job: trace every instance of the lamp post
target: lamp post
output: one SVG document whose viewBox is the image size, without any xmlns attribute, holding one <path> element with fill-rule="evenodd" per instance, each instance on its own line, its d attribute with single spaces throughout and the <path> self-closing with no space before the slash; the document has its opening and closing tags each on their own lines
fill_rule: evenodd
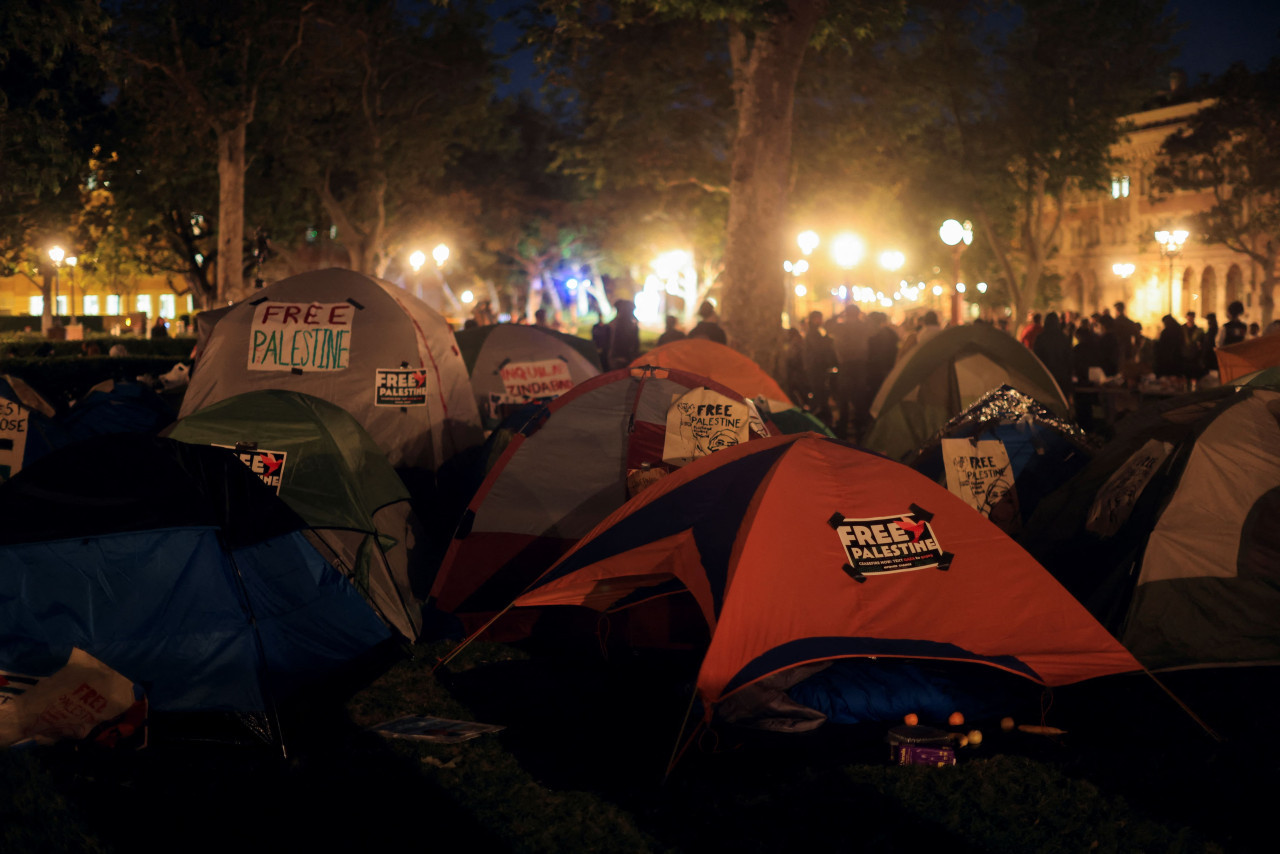
<svg viewBox="0 0 1280 854">
<path fill-rule="evenodd" d="M 414 289 L 416 297 L 423 298 L 420 273 L 421 269 L 425 263 L 426 256 L 421 250 L 416 250 L 409 256 L 409 261 L 414 273 Z"/>
<path fill-rule="evenodd" d="M 973 228 L 969 220 L 962 223 L 954 219 L 947 219 L 939 229 L 940 239 L 948 246 L 952 247 L 953 277 L 951 299 L 951 325 L 960 325 L 961 309 L 960 261 L 965 248 L 971 244 L 973 239 Z"/>
<path fill-rule="evenodd" d="M 1163 230 L 1155 232 L 1154 237 L 1160 247 L 1161 255 L 1169 259 L 1168 314 L 1173 315 L 1175 310 L 1174 305 L 1174 260 L 1180 253 L 1189 235 L 1188 231 L 1181 229 L 1176 229 L 1171 231 Z"/>
<path fill-rule="evenodd" d="M 432 256 L 436 263 L 438 273 L 443 291 L 457 311 L 462 312 L 462 304 L 454 294 L 443 271 L 443 266 L 450 256 L 450 248 L 445 244 L 440 242 L 432 251 Z"/>
<path fill-rule="evenodd" d="M 842 303 L 846 300 L 851 292 L 850 271 L 863 261 L 866 251 L 866 246 L 863 240 L 857 235 L 850 232 L 843 232 L 834 238 L 832 246 L 832 255 L 837 265 L 844 271 Z"/>
<path fill-rule="evenodd" d="M 65 258 L 65 262 L 69 268 L 69 276 L 71 291 L 69 310 L 70 326 L 77 326 L 76 306 L 75 270 L 78 260 L 77 256 L 70 256 Z"/>
<path fill-rule="evenodd" d="M 53 325 L 58 326 L 59 269 L 65 256 L 64 250 L 59 246 L 56 245 L 48 250 L 48 254 L 52 261 L 54 266 L 53 283 L 53 298 L 52 305 Z"/>
</svg>

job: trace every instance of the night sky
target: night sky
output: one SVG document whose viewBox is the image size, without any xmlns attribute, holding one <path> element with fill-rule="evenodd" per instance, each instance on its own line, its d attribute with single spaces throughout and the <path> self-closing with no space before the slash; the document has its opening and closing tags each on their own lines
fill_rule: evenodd
<svg viewBox="0 0 1280 854">
<path fill-rule="evenodd" d="M 1197 82 L 1202 74 L 1218 75 L 1236 61 L 1242 61 L 1255 71 L 1261 69 L 1273 55 L 1280 54 L 1280 0 L 1174 0 L 1167 5 L 1184 28 L 1175 38 L 1175 43 L 1181 47 L 1181 55 L 1174 63 L 1187 72 L 1189 81 Z"/>
<path fill-rule="evenodd" d="M 1244 61 L 1253 71 L 1262 68 L 1273 55 L 1280 55 L 1280 0 L 1171 0 L 1167 7 L 1183 27 L 1174 39 L 1181 52 L 1173 63 L 1187 72 L 1189 82 L 1197 82 L 1203 74 L 1219 75 L 1235 61 Z M 511 83 L 502 90 L 509 93 L 525 88 L 536 89 L 538 83 L 533 67 L 531 51 L 525 49 L 507 63 L 513 74 Z M 497 47 L 508 50 L 513 45 L 517 31 L 512 24 L 499 25 L 496 35 Z M 506 12 L 519 6 L 519 0 L 493 0 L 490 7 Z"/>
</svg>

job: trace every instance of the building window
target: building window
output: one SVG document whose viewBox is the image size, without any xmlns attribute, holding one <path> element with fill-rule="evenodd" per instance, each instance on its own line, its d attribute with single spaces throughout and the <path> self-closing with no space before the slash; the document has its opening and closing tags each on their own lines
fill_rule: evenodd
<svg viewBox="0 0 1280 854">
<path fill-rule="evenodd" d="M 142 294 L 144 295 L 137 295 L 135 299 L 135 311 L 145 313 L 149 316 L 152 310 L 152 303 L 150 295 Z"/>
<path fill-rule="evenodd" d="M 185 301 L 186 309 L 186 314 L 192 314 L 195 312 L 194 303 L 194 298 L 192 294 L 188 294 Z"/>
<path fill-rule="evenodd" d="M 173 294 L 161 294 L 159 297 L 159 313 L 161 317 L 168 319 L 174 319 L 176 316 L 176 296 Z"/>
<path fill-rule="evenodd" d="M 32 316 L 42 316 L 44 301 L 43 296 L 37 296 L 29 297 L 29 314 Z"/>
<path fill-rule="evenodd" d="M 1113 199 L 1126 198 L 1130 195 L 1130 179 L 1128 175 L 1113 177 L 1111 181 L 1111 195 Z"/>
<path fill-rule="evenodd" d="M 112 316 L 116 316 L 120 315 L 121 301 L 120 295 L 114 294 L 108 294 L 106 300 L 106 313 Z"/>
<path fill-rule="evenodd" d="M 55 315 L 60 316 L 64 316 L 68 314 L 68 297 L 65 295 L 59 295 L 56 297 L 55 308 Z"/>
<path fill-rule="evenodd" d="M 96 316 L 100 314 L 100 299 L 98 295 L 85 295 L 83 298 L 83 314 L 86 316 Z"/>
</svg>

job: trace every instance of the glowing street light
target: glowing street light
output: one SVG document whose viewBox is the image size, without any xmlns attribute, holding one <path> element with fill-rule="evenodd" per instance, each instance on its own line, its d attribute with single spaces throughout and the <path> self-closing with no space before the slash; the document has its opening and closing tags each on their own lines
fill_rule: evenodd
<svg viewBox="0 0 1280 854">
<path fill-rule="evenodd" d="M 947 219 L 939 229 L 939 236 L 943 243 L 952 248 L 953 270 L 953 281 L 959 284 L 960 274 L 960 260 L 965 248 L 973 242 L 973 230 L 972 223 L 966 220 L 964 224 L 954 219 Z M 951 322 L 955 325 L 960 324 L 961 308 L 961 294 L 963 290 L 957 286 L 956 292 L 952 294 L 951 305 Z"/>
<path fill-rule="evenodd" d="M 409 258 L 409 262 L 415 273 L 419 272 L 425 263 L 426 257 L 422 251 L 418 250 L 413 252 Z"/>
<path fill-rule="evenodd" d="M 436 246 L 432 251 L 432 255 L 438 267 L 442 267 L 450 256 L 450 248 L 446 245 L 442 243 Z"/>
<path fill-rule="evenodd" d="M 1130 263 L 1114 263 L 1112 269 L 1114 274 L 1123 279 L 1127 279 L 1134 273 L 1136 268 L 1134 264 Z"/>
<path fill-rule="evenodd" d="M 819 234 L 811 230 L 807 230 L 798 234 L 797 243 L 802 252 L 806 255 L 810 254 L 816 249 L 820 242 Z"/>
<path fill-rule="evenodd" d="M 797 297 L 802 297 L 806 296 L 807 292 L 807 287 L 803 284 L 796 284 L 794 287 L 794 291 Z"/>
<path fill-rule="evenodd" d="M 832 249 L 833 257 L 838 266 L 846 270 L 858 265 L 862 260 L 865 254 L 865 245 L 861 238 L 852 233 L 847 232 L 837 235 L 833 242 Z"/>
<path fill-rule="evenodd" d="M 474 295 L 472 291 L 468 289 L 463 291 L 460 296 L 461 302 L 468 304 L 472 303 L 474 300 Z"/>
<path fill-rule="evenodd" d="M 1174 312 L 1174 259 L 1181 251 L 1189 235 L 1188 231 L 1181 229 L 1170 231 L 1163 230 L 1155 232 L 1154 237 L 1160 248 L 1161 254 L 1169 259 L 1169 307 L 1168 312 L 1171 316 Z"/>
<path fill-rule="evenodd" d="M 905 256 L 902 252 L 894 250 L 886 250 L 879 255 L 879 263 L 882 268 L 889 271 L 896 271 L 904 265 L 905 261 Z"/>
</svg>

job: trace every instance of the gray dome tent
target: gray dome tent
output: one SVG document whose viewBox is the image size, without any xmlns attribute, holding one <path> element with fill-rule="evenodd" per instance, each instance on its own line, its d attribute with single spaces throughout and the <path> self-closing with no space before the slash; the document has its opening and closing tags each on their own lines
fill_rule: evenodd
<svg viewBox="0 0 1280 854">
<path fill-rule="evenodd" d="M 297 391 L 324 399 L 345 409 L 370 433 L 393 466 L 437 471 L 447 459 L 483 441 L 479 418 L 464 364 L 447 321 L 415 297 L 388 282 L 348 270 L 330 269 L 301 274 L 276 282 L 231 308 L 210 330 L 179 413 L 183 418 L 206 406 L 246 392 L 273 389 Z"/>
</svg>

